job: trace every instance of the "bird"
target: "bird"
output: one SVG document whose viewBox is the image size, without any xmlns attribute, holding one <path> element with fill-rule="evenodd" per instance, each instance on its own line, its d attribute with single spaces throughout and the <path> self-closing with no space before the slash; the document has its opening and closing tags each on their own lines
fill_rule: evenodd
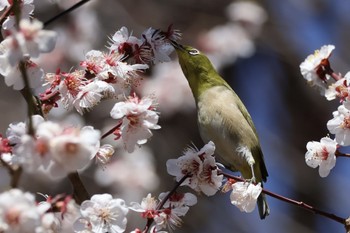
<svg viewBox="0 0 350 233">
<path fill-rule="evenodd" d="M 216 146 L 215 153 L 222 164 L 231 171 L 239 171 L 244 179 L 257 183 L 261 182 L 261 185 L 267 181 L 268 173 L 265 163 L 257 132 L 251 117 L 245 106 L 233 89 L 230 86 L 219 74 L 213 66 L 208 57 L 197 49 L 190 46 L 180 44 L 172 40 L 171 42 L 177 54 L 179 63 L 184 74 L 188 82 L 195 100 L 197 112 L 197 121 L 200 135 L 205 144 L 212 140 Z M 266 199 L 265 194 L 261 193 L 257 200 L 260 218 L 264 219 L 270 212 Z"/>
</svg>

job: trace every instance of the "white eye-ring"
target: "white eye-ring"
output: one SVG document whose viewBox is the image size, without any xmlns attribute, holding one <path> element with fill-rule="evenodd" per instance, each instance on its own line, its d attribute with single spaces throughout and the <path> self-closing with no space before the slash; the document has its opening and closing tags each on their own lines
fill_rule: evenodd
<svg viewBox="0 0 350 233">
<path fill-rule="evenodd" d="M 192 49 L 187 52 L 191 55 L 196 55 L 200 54 L 199 50 L 195 49 Z"/>
</svg>

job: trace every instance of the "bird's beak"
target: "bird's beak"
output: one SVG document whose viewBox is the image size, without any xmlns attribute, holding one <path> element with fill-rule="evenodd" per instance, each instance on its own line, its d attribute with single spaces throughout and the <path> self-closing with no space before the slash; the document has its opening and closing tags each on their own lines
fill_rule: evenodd
<svg viewBox="0 0 350 233">
<path fill-rule="evenodd" d="M 178 50 L 185 50 L 185 48 L 180 44 L 175 41 L 171 40 L 170 41 L 170 42 L 175 49 Z"/>
</svg>

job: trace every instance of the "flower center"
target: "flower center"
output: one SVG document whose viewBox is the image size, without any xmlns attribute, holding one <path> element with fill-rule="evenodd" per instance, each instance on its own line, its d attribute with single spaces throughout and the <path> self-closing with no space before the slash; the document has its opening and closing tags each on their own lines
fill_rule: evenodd
<svg viewBox="0 0 350 233">
<path fill-rule="evenodd" d="M 5 217 L 6 221 L 9 225 L 15 225 L 19 224 L 20 210 L 19 210 L 15 208 L 10 208 L 6 213 Z"/>
<path fill-rule="evenodd" d="M 73 154 L 77 153 L 77 152 L 79 149 L 78 144 L 76 143 L 69 142 L 65 144 L 65 151 L 69 154 Z"/>
<path fill-rule="evenodd" d="M 341 126 L 344 130 L 346 128 L 350 129 L 350 116 L 346 116 L 345 118 L 344 116 L 344 119 L 341 125 Z"/>
<path fill-rule="evenodd" d="M 318 154 L 321 158 L 323 160 L 327 160 L 329 155 L 329 153 L 326 148 L 327 147 L 322 147 L 322 151 Z"/>
</svg>

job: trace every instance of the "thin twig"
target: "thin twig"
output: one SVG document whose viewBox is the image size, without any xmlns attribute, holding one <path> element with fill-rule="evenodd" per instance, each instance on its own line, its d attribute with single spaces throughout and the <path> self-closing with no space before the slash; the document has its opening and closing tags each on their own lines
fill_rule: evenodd
<svg viewBox="0 0 350 233">
<path fill-rule="evenodd" d="M 22 168 L 20 166 L 14 167 L 10 166 L 7 162 L 2 159 L 0 155 L 0 162 L 8 171 L 10 175 L 11 179 L 10 184 L 11 188 L 17 188 L 19 183 L 20 177 L 22 173 Z"/>
<path fill-rule="evenodd" d="M 268 195 L 280 200 L 302 208 L 319 215 L 323 216 L 340 223 L 344 225 L 345 225 L 345 223 L 346 219 L 330 213 L 320 210 L 310 205 L 303 202 L 294 200 L 275 193 L 265 189 L 263 189 L 262 192 Z M 225 177 L 233 179 L 239 181 L 245 181 L 245 179 L 226 173 L 222 171 L 221 172 Z"/>
<path fill-rule="evenodd" d="M 37 109 L 37 104 L 35 104 L 36 100 L 31 91 L 29 81 L 27 72 L 26 67 L 25 61 L 20 61 L 19 65 L 19 69 L 21 73 L 24 84 L 24 88 L 20 91 L 27 103 L 28 118 L 29 123 L 28 124 L 28 134 L 33 136 L 34 134 L 34 130 L 32 120 L 32 116 L 35 114 L 40 114 L 41 111 Z"/>
<path fill-rule="evenodd" d="M 44 27 L 46 27 L 53 22 L 59 18 L 73 11 L 86 3 L 90 1 L 91 0 L 82 0 L 71 7 L 65 10 L 57 15 L 56 15 L 50 19 L 45 22 L 44 23 Z"/>
<path fill-rule="evenodd" d="M 80 205 L 83 201 L 91 199 L 90 198 L 90 196 L 81 180 L 78 172 L 73 172 L 67 175 L 73 187 L 73 197 L 76 202 L 76 203 Z"/>
<path fill-rule="evenodd" d="M 335 153 L 336 156 L 339 157 L 345 157 L 350 158 L 350 154 L 344 153 L 341 152 L 337 150 Z"/>
<path fill-rule="evenodd" d="M 101 136 L 101 139 L 103 139 L 113 133 L 115 130 L 121 126 L 122 122 L 120 122 L 120 123 L 111 129 Z"/>
<path fill-rule="evenodd" d="M 174 194 L 177 189 L 186 179 L 190 177 L 190 176 L 191 175 L 187 174 L 178 181 L 169 193 L 163 198 L 161 202 L 157 205 L 156 210 L 160 210 L 164 205 L 169 198 Z M 145 229 L 141 232 L 147 232 L 150 227 L 154 221 L 154 218 L 148 218 L 146 225 L 144 228 Z"/>
</svg>

